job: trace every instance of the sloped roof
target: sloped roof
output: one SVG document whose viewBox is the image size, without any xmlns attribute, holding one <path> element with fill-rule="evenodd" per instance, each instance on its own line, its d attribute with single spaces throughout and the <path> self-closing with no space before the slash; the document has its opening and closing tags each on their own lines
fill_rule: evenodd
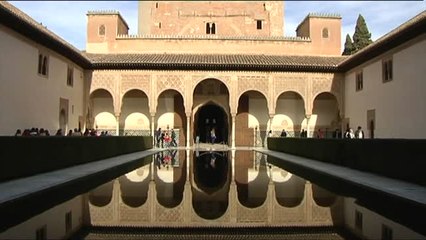
<svg viewBox="0 0 426 240">
<path fill-rule="evenodd" d="M 191 69 L 212 70 L 242 70 L 275 71 L 321 71 L 332 72 L 337 70 L 338 64 L 347 57 L 332 57 L 310 56 L 282 56 L 260 55 L 253 55 L 217 54 L 86 54 L 87 57 L 91 59 L 94 69 L 101 69 L 105 68 L 112 69 L 118 69 L 122 68 L 129 69 L 168 69 L 187 70 Z"/>
<path fill-rule="evenodd" d="M 80 50 L 76 48 L 72 45 L 51 31 L 41 24 L 37 22 L 29 16 L 11 4 L 5 1 L 0 1 L 0 23 L 5 25 L 24 36 L 48 48 L 53 50 L 75 62 L 77 64 L 84 68 L 90 68 L 91 66 L 90 60 L 83 55 Z"/>
<path fill-rule="evenodd" d="M 82 52 L 11 4 L 5 1 L 0 1 L 0 23 L 30 39 L 68 58 L 85 69 L 180 69 L 220 70 L 275 71 L 310 71 L 343 72 L 347 71 L 407 41 L 425 33 L 426 29 L 426 11 L 424 11 L 353 55 L 348 57 L 296 56 L 245 55 L 218 54 L 214 55 L 189 54 L 90 54 Z"/>
</svg>

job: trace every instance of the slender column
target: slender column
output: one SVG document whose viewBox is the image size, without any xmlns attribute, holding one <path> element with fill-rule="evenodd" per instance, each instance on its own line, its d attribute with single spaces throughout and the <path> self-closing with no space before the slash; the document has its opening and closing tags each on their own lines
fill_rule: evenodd
<svg viewBox="0 0 426 240">
<path fill-rule="evenodd" d="M 156 142 L 155 135 L 155 113 L 153 113 L 149 114 L 151 115 L 151 136 L 153 137 L 152 142 L 153 142 L 153 146 L 155 146 L 155 140 Z"/>
<path fill-rule="evenodd" d="M 120 114 L 117 114 L 115 115 L 116 119 L 116 136 L 119 136 L 119 132 L 120 126 L 119 128 L 120 124 Z"/>
<path fill-rule="evenodd" d="M 231 114 L 232 120 L 232 137 L 231 135 L 232 141 L 231 139 L 232 143 L 231 148 L 234 149 L 235 149 L 235 122 L 236 114 Z"/>
<path fill-rule="evenodd" d="M 307 138 L 311 137 L 310 134 L 309 122 L 311 115 L 309 114 L 306 115 L 307 123 L 307 127 L 306 125 L 307 130 L 305 131 L 307 131 L 306 136 Z"/>
<path fill-rule="evenodd" d="M 191 113 L 187 113 L 186 115 L 187 119 L 186 136 L 186 148 L 189 149 L 190 147 L 190 121 Z"/>
</svg>

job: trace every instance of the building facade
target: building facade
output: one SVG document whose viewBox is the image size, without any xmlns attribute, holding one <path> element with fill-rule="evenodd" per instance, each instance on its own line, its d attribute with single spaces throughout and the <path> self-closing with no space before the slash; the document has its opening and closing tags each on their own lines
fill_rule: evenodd
<svg viewBox="0 0 426 240">
<path fill-rule="evenodd" d="M 198 136 L 201 142 L 208 142 L 211 129 L 215 129 L 219 141 L 230 146 L 263 146 L 266 134 L 270 129 L 276 137 L 285 129 L 290 136 L 299 136 L 302 129 L 308 131 L 310 136 L 315 136 L 318 128 L 329 134 L 336 129 L 361 126 L 369 137 L 423 138 L 426 132 L 419 127 L 426 115 L 421 105 L 425 97 L 422 93 L 424 69 L 424 32 L 425 12 L 421 13 L 358 53 L 348 57 L 340 57 L 341 16 L 322 14 L 310 14 L 298 25 L 296 37 L 283 37 L 283 2 L 250 2 L 243 6 L 241 2 L 140 2 L 139 7 L 139 35 L 128 35 L 128 24 L 117 11 L 93 11 L 88 13 L 86 52 L 81 52 L 7 2 L 1 2 L 2 18 L 1 28 L 2 50 L 11 57 L 1 57 L 2 105 L 1 134 L 10 135 L 18 128 L 43 127 L 53 131 L 57 129 L 94 128 L 118 135 L 153 135 L 156 129 L 175 129 L 178 133 L 180 146 L 192 146 Z M 215 23 L 215 32 L 207 32 L 207 23 Z M 406 107 L 406 99 L 413 99 L 411 107 Z M 24 72 L 16 68 L 25 65 Z M 240 9 L 233 13 L 231 9 Z"/>
</svg>

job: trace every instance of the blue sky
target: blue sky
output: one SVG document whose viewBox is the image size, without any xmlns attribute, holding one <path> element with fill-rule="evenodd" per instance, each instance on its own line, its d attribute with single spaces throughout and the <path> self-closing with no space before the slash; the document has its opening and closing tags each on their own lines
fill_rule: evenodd
<svg viewBox="0 0 426 240">
<path fill-rule="evenodd" d="M 342 41 L 343 43 L 347 32 L 352 36 L 354 31 L 356 21 L 358 14 L 362 14 L 372 35 L 372 39 L 375 40 L 426 9 L 426 1 L 285 1 L 285 36 L 295 36 L 295 29 L 308 13 L 329 13 L 340 14 L 342 17 Z M 86 31 L 87 18 L 86 13 L 92 10 L 118 10 L 129 25 L 129 34 L 137 34 L 137 1 L 9 1 L 14 5 L 58 35 L 79 49 L 85 49 Z"/>
</svg>

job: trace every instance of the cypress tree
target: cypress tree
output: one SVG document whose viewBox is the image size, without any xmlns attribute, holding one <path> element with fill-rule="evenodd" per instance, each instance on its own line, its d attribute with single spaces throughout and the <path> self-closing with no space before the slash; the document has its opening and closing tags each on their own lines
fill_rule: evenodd
<svg viewBox="0 0 426 240">
<path fill-rule="evenodd" d="M 371 36 L 371 34 L 368 29 L 365 20 L 361 14 L 358 16 L 357 23 L 355 29 L 355 31 L 353 37 L 353 41 L 354 53 L 358 51 L 372 43 Z"/>
<path fill-rule="evenodd" d="M 354 51 L 354 46 L 351 38 L 349 34 L 346 35 L 346 40 L 344 46 L 344 50 L 342 54 L 343 55 L 349 55 L 353 53 Z"/>
</svg>

